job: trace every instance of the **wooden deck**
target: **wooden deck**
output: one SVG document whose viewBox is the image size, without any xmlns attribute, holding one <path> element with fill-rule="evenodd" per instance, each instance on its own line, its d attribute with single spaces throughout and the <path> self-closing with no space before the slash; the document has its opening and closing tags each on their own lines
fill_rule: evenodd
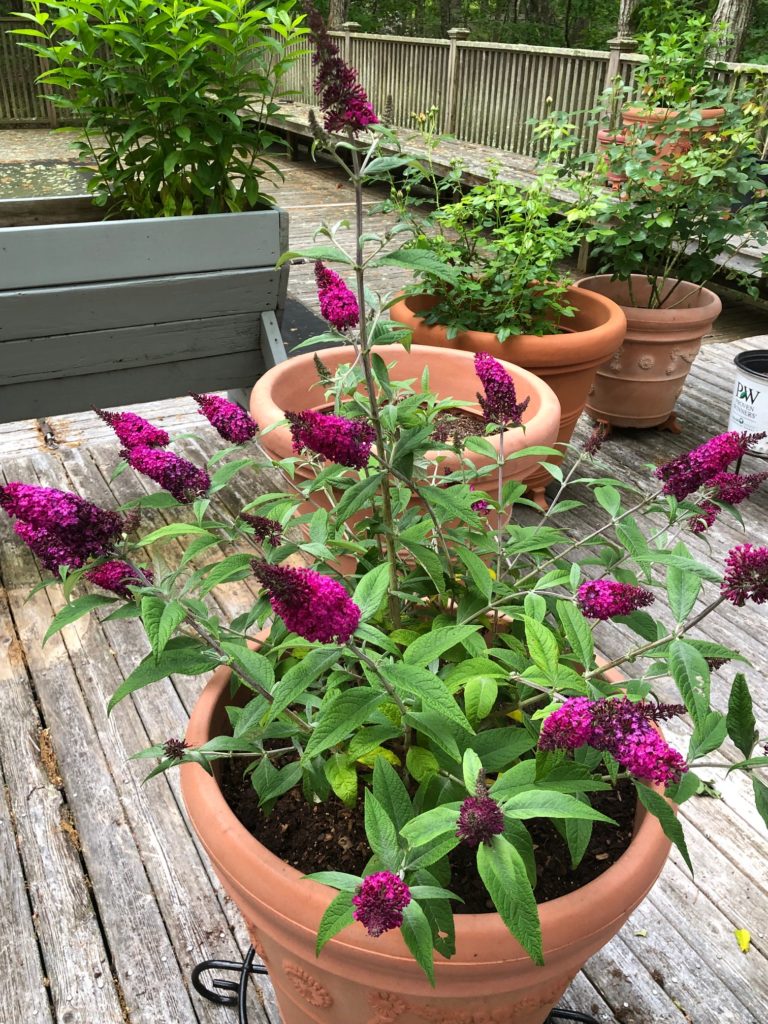
<svg viewBox="0 0 768 1024">
<path fill-rule="evenodd" d="M 234 907 L 222 893 L 182 814 L 177 777 L 172 773 L 142 785 L 147 763 L 128 760 L 132 752 L 182 732 L 203 679 L 172 679 L 134 695 L 106 718 L 106 699 L 149 649 L 136 622 L 107 623 L 93 615 L 67 628 L 43 648 L 40 641 L 62 597 L 53 589 L 25 598 L 40 575 L 35 561 L 12 535 L 6 516 L 0 519 L 0 636 L 6 655 L 0 659 L 0 866 L 5 888 L 0 910 L 0 1024 L 224 1024 L 235 1019 L 234 1011 L 205 1002 L 190 989 L 190 970 L 200 959 L 241 957 L 248 942 Z M 674 854 L 657 887 L 616 939 L 590 961 L 563 1002 L 593 1014 L 604 1024 L 766 1024 L 768 1013 L 768 835 L 752 806 L 748 780 L 713 770 L 712 781 L 722 798 L 698 797 L 683 806 L 682 815 L 697 874 L 693 880 Z M 0 481 L 17 479 L 76 490 L 109 507 L 155 488 L 129 471 L 109 482 L 118 455 L 112 432 L 90 412 L 0 426 Z M 602 450 L 612 472 L 626 480 L 644 477 L 643 463 L 662 461 L 727 428 L 735 339 L 768 333 L 767 316 L 742 304 L 728 307 L 694 367 L 678 408 L 683 434 L 618 432 Z M 323 217 L 340 220 L 351 213 L 349 192 L 333 171 L 291 164 L 279 198 L 292 214 L 292 248 L 306 244 Z M 728 607 L 704 628 L 706 637 L 742 648 L 754 663 L 750 675 L 763 737 L 768 729 L 766 606 Z M 182 442 L 190 457 L 200 459 L 215 448 L 215 437 L 187 398 L 134 408 L 177 434 L 193 428 L 201 438 Z M 690 539 L 699 556 L 715 564 L 745 533 L 730 519 L 701 539 Z M 255 590 L 244 581 L 216 589 L 214 596 L 222 615 L 235 616 L 252 604 Z M 768 490 L 743 509 L 747 540 L 768 544 Z M 260 1024 L 280 1024 L 268 981 L 253 988 L 251 1020 Z M 291 293 L 315 308 L 311 266 L 292 269 Z M 271 481 L 257 478 L 239 485 L 230 501 L 243 503 Z M 740 928 L 752 932 L 751 950 L 742 954 L 733 933 Z M 715 675 L 715 700 L 721 704 L 728 667 Z M 601 630 L 600 643 L 609 657 L 617 651 L 617 640 Z M 591 425 L 583 420 L 577 436 L 584 437 Z M 684 745 L 685 725 L 673 726 Z M 398 283 L 388 273 L 378 285 Z M 174 544 L 159 549 L 173 559 Z M 148 513 L 159 525 L 164 513 Z"/>
</svg>

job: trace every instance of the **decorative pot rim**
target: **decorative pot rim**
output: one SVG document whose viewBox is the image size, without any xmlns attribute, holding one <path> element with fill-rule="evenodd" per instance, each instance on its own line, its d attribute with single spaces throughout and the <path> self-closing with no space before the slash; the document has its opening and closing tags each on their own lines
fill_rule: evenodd
<svg viewBox="0 0 768 1024">
<path fill-rule="evenodd" d="M 681 287 L 691 289 L 686 295 L 698 293 L 703 300 L 699 305 L 692 307 L 672 307 L 652 308 L 622 304 L 617 297 L 612 298 L 613 302 L 621 307 L 630 325 L 640 321 L 650 324 L 666 324 L 673 319 L 677 322 L 692 326 L 699 323 L 708 324 L 714 321 L 722 310 L 722 302 L 717 294 L 702 284 L 697 284 L 680 279 Z M 620 293 L 622 289 L 628 289 L 628 282 L 615 278 L 610 274 L 598 274 L 580 278 L 575 287 L 594 294 L 606 295 L 601 291 L 593 291 L 591 285 L 598 282 L 612 286 Z M 631 274 L 631 280 L 640 284 L 649 280 L 644 274 Z M 678 279 L 668 279 L 669 284 L 675 284 Z"/>
<path fill-rule="evenodd" d="M 276 856 L 245 828 L 227 803 L 216 779 L 195 763 L 181 765 L 181 788 L 187 812 L 211 860 L 227 875 L 238 878 L 238 884 L 251 900 L 264 904 L 259 892 L 271 889 L 270 882 L 300 886 L 304 921 L 291 907 L 269 908 L 295 927 L 307 931 L 308 907 L 316 928 L 335 890 L 318 882 L 304 879 L 301 872 Z M 658 820 L 639 805 L 635 833 L 627 849 L 606 871 L 579 889 L 539 905 L 545 958 L 602 932 L 632 911 L 649 891 L 665 864 L 671 843 L 664 835 Z M 456 915 L 457 956 L 449 961 L 457 966 L 480 966 L 502 963 L 514 965 L 530 964 L 529 956 L 511 935 L 497 913 Z M 215 670 L 195 705 L 190 721 L 186 740 L 194 746 L 210 738 L 214 720 L 227 696 L 231 670 L 223 665 Z M 352 937 L 344 930 L 328 944 L 389 959 L 411 960 L 397 929 L 374 940 L 359 928 Z M 564 943 L 548 944 L 548 928 L 560 915 L 583 927 L 585 917 L 594 923 L 590 931 Z M 595 907 L 614 895 L 618 896 L 619 913 L 608 920 L 596 920 Z M 487 936 L 491 930 L 493 954 L 485 958 L 476 953 L 474 939 L 480 935 Z M 639 891 L 630 889 L 626 878 L 636 879 L 638 875 L 645 875 Z M 196 823 L 204 819 L 209 827 L 202 829 Z M 232 870 L 226 866 L 228 861 L 237 864 Z M 254 640 L 267 635 L 264 630 Z"/>
<path fill-rule="evenodd" d="M 632 121 L 641 120 L 651 123 L 663 123 L 672 118 L 678 117 L 684 111 L 675 107 L 647 106 L 640 104 L 634 104 L 625 108 L 622 114 L 622 118 L 628 118 Z M 694 105 L 692 108 L 701 113 L 702 121 L 716 121 L 725 114 L 725 109 L 721 107 L 698 107 Z M 702 123 L 701 125 L 696 125 L 687 130 L 695 130 L 699 127 L 711 127 Z"/>
<path fill-rule="evenodd" d="M 516 360 L 536 369 L 600 361 L 614 353 L 626 329 L 626 319 L 622 308 L 609 298 L 598 293 L 591 293 L 590 304 L 600 310 L 600 322 L 586 329 L 570 328 L 565 332 L 546 335 L 515 335 L 500 343 L 495 333 L 476 331 L 462 332 L 450 341 L 443 335 L 447 334 L 445 325 L 424 325 L 424 318 L 412 309 L 413 301 L 432 300 L 431 306 L 438 300 L 428 293 L 409 295 L 402 292 L 392 306 L 391 312 L 398 311 L 397 320 L 408 327 L 419 327 L 441 335 L 439 347 L 441 351 L 460 350 L 461 339 L 470 335 L 476 340 L 478 350 L 499 345 L 504 353 L 501 358 L 516 364 Z M 566 288 L 565 296 L 569 303 L 578 307 L 581 296 L 573 283 Z"/>
</svg>

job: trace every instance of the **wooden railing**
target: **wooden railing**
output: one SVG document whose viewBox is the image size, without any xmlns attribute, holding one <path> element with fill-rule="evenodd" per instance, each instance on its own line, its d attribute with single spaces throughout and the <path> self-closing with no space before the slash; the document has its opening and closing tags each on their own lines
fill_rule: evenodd
<svg viewBox="0 0 768 1024">
<path fill-rule="evenodd" d="M 363 34 L 348 30 L 333 33 L 346 60 L 359 71 L 361 81 L 378 111 L 391 110 L 391 123 L 398 126 L 414 127 L 413 115 L 438 107 L 439 129 L 465 141 L 522 154 L 534 153 L 532 121 L 540 120 L 550 109 L 571 112 L 581 128 L 581 151 L 592 151 L 595 143 L 595 126 L 587 127 L 584 111 L 595 107 L 606 84 L 609 52 L 469 41 L 463 29 L 451 29 L 448 39 L 421 38 Z M 23 23 L 17 19 L 0 19 L 0 125 L 52 123 L 56 112 L 34 81 L 42 64 L 8 32 Z M 285 83 L 299 101 L 312 104 L 314 71 L 311 56 L 306 52 L 291 66 Z M 636 54 L 623 54 L 619 71 L 628 84 L 642 58 Z M 743 79 L 755 73 L 755 66 L 728 65 L 727 77 Z"/>
</svg>

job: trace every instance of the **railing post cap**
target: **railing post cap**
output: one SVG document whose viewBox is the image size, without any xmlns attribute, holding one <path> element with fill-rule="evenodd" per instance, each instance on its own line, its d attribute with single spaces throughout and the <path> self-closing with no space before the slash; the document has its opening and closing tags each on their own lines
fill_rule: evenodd
<svg viewBox="0 0 768 1024">
<path fill-rule="evenodd" d="M 457 40 L 466 39 L 471 34 L 469 29 L 461 27 L 455 27 L 448 30 L 448 36 L 452 39 Z"/>
<path fill-rule="evenodd" d="M 361 24 L 354 21 L 346 21 L 340 25 L 341 31 L 352 33 L 360 31 L 362 27 Z"/>
</svg>

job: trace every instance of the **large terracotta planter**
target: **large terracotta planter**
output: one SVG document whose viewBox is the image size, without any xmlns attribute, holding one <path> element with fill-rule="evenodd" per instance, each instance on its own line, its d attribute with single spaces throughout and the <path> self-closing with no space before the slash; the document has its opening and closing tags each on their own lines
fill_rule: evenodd
<svg viewBox="0 0 768 1024">
<path fill-rule="evenodd" d="M 643 428 L 665 424 L 677 431 L 673 413 L 675 404 L 704 337 L 721 311 L 722 305 L 717 295 L 706 288 L 685 282 L 681 283 L 674 294 L 674 307 L 649 309 L 641 304 L 650 297 L 651 286 L 643 275 L 632 275 L 632 295 L 639 306 L 630 305 L 629 285 L 604 274 L 583 279 L 577 284 L 578 289 L 610 298 L 622 308 L 627 320 L 626 337 L 622 346 L 611 359 L 598 369 L 586 406 L 587 412 L 595 419 L 615 426 Z"/>
<path fill-rule="evenodd" d="M 299 412 L 328 406 L 320 384 L 313 354 L 303 353 L 275 366 L 258 380 L 251 393 L 250 411 L 263 430 L 284 420 L 286 411 Z M 459 351 L 447 352 L 444 359 L 435 360 L 433 349 L 414 344 L 409 351 L 398 345 L 377 347 L 375 351 L 389 364 L 395 364 L 389 372 L 393 381 L 416 379 L 417 385 L 424 370 L 429 368 L 430 388 L 441 398 L 452 398 L 473 403 L 473 411 L 481 413 L 476 394 L 482 388 L 474 372 L 471 354 Z M 556 441 L 561 408 L 551 388 L 532 373 L 515 365 L 506 365 L 515 382 L 519 400 L 530 395 L 530 403 L 523 416 L 524 430 L 505 431 L 505 451 L 509 453 L 534 445 L 550 446 Z M 281 459 L 292 455 L 291 433 L 287 426 L 277 426 L 262 437 L 262 445 L 272 458 Z M 509 478 L 529 483 L 538 469 L 540 457 L 530 456 L 507 463 L 504 474 Z M 350 346 L 325 349 L 321 354 L 323 362 L 333 373 L 339 365 L 353 361 L 354 353 Z M 427 453 L 427 459 L 440 456 L 442 467 L 451 472 L 460 469 L 459 459 L 452 452 Z M 492 464 L 490 459 L 465 450 L 465 455 L 479 467 Z M 492 435 L 487 438 L 498 451 L 499 437 Z"/>
<path fill-rule="evenodd" d="M 330 941 L 317 959 L 313 950 L 319 921 L 335 893 L 326 886 L 302 879 L 299 872 L 273 855 L 243 827 L 228 806 L 215 779 L 196 764 L 181 766 L 182 790 L 188 814 L 222 884 L 244 915 L 252 942 L 269 969 L 284 1024 L 513 1024 L 542 1024 L 584 962 L 616 934 L 648 892 L 662 870 L 670 846 L 655 818 L 640 811 L 633 841 L 622 857 L 597 879 L 573 893 L 540 905 L 546 965 L 537 968 L 494 913 L 457 917 L 456 954 L 450 961 L 436 957 L 436 988 L 432 989 L 409 953 L 398 931 L 390 932 L 375 940 L 354 924 Z M 186 737 L 195 746 L 227 730 L 226 704 L 231 703 L 228 668 L 217 669 L 193 711 Z"/>
<path fill-rule="evenodd" d="M 421 316 L 438 301 L 432 295 L 403 296 L 390 310 L 391 318 L 412 329 L 414 344 L 439 347 L 445 353 L 452 350 L 476 352 L 485 351 L 500 359 L 508 360 L 534 373 L 548 384 L 556 394 L 561 406 L 561 416 L 557 439 L 561 445 L 569 441 L 583 409 L 597 368 L 618 349 L 624 337 L 626 322 L 622 310 L 607 297 L 597 294 L 584 294 L 571 287 L 566 293 L 565 300 L 577 310 L 575 316 L 566 320 L 568 332 L 544 336 L 522 335 L 500 342 L 494 333 L 466 331 L 449 340 L 445 325 L 427 325 Z M 539 467 L 528 480 L 531 491 L 541 492 L 551 479 L 547 471 Z M 439 365 L 438 360 L 433 358 L 431 366 Z"/>
</svg>

